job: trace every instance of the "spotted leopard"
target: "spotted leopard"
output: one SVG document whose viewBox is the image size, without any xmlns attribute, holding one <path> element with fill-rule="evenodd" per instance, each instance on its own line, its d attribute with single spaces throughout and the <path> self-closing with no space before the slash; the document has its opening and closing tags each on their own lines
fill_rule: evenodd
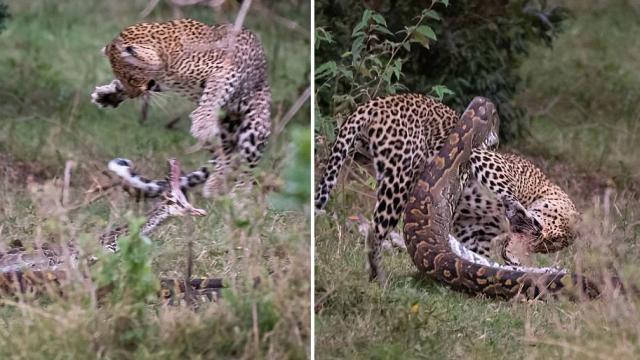
<svg viewBox="0 0 640 360">
<path fill-rule="evenodd" d="M 489 255 L 492 241 L 499 240 L 498 244 L 500 255 L 507 264 L 518 265 L 532 253 L 549 253 L 558 251 L 570 245 L 576 238 L 576 228 L 580 215 L 570 197 L 560 187 L 549 180 L 543 172 L 530 161 L 518 155 L 479 149 L 475 149 L 469 157 L 471 176 L 475 180 L 464 189 L 454 215 L 452 233 L 458 239 L 469 249 L 483 255 Z M 526 213 L 524 219 L 517 216 L 510 218 L 510 227 L 505 225 L 505 215 L 508 211 L 503 204 L 505 200 L 511 203 L 520 203 L 524 208 Z M 512 229 L 518 229 L 507 237 L 500 238 L 499 235 L 507 233 Z M 503 201 L 498 200 L 497 194 Z"/>
<path fill-rule="evenodd" d="M 352 155 L 356 148 L 366 152 L 373 162 L 377 183 L 377 202 L 374 209 L 373 224 L 367 237 L 367 248 L 370 279 L 377 279 L 383 282 L 383 274 L 379 267 L 380 247 L 390 230 L 396 226 L 414 185 L 416 175 L 425 163 L 432 158 L 443 145 L 447 135 L 457 123 L 459 116 L 455 111 L 432 98 L 421 94 L 407 93 L 377 98 L 360 105 L 346 120 L 341 126 L 336 140 L 332 148 L 330 157 L 318 184 L 315 199 L 316 209 L 320 210 L 325 206 L 332 188 L 335 186 L 339 171 L 345 160 Z M 497 145 L 497 127 L 487 139 L 487 146 Z"/>
<path fill-rule="evenodd" d="M 399 94 L 372 100 L 360 106 L 352 113 L 341 127 L 323 175 L 320 179 L 316 194 L 316 209 L 322 209 L 327 202 L 331 189 L 335 186 L 340 168 L 344 162 L 356 148 L 372 158 L 377 180 L 377 202 L 374 209 L 373 226 L 367 237 L 368 261 L 371 279 L 378 278 L 382 282 L 383 276 L 379 264 L 380 244 L 397 224 L 416 180 L 416 176 L 442 147 L 449 133 L 458 123 L 459 115 L 453 110 L 427 96 L 416 94 Z M 562 191 L 548 182 L 542 173 L 529 162 L 516 156 L 499 154 L 489 149 L 497 146 L 499 121 L 496 120 L 483 146 L 472 151 L 470 179 L 456 212 L 453 234 L 472 250 L 483 254 L 488 253 L 493 239 L 506 232 L 514 231 L 509 241 L 520 239 L 532 245 L 539 252 L 543 243 L 548 251 L 560 248 L 559 244 L 568 244 L 572 236 L 564 222 L 564 209 L 537 196 L 547 196 L 546 200 L 552 200 L 552 194 L 566 202 L 561 204 L 575 213 L 575 207 Z M 508 242 L 503 244 L 505 261 L 511 264 L 519 264 L 520 260 L 512 250 L 516 244 Z M 536 174 L 540 182 L 529 181 L 525 174 Z M 547 211 L 544 204 L 553 206 L 552 212 Z M 513 161 L 520 165 L 508 165 Z M 524 172 L 522 177 L 518 176 L 520 171 Z"/>
<path fill-rule="evenodd" d="M 486 258 L 464 249 L 451 234 L 453 214 L 469 173 L 469 160 L 473 149 L 483 146 L 497 115 L 494 105 L 485 98 L 475 97 L 460 119 L 459 125 L 452 130 L 442 148 L 432 160 L 426 164 L 412 192 L 405 211 L 404 235 L 408 252 L 417 268 L 424 274 L 456 290 L 492 297 L 539 299 L 551 296 L 566 295 L 574 299 L 593 299 L 601 295 L 603 290 L 612 290 L 612 293 L 625 291 L 622 282 L 616 277 L 596 282 L 577 273 L 573 273 L 563 269 L 505 266 L 490 262 Z"/>
<path fill-rule="evenodd" d="M 270 131 L 270 114 L 271 92 L 267 76 L 267 64 L 265 54 L 258 37 L 246 29 L 235 30 L 231 24 L 210 26 L 194 20 L 181 19 L 172 21 L 155 23 L 139 23 L 126 28 L 102 49 L 110 62 L 115 79 L 109 84 L 96 87 L 91 96 L 94 103 L 101 107 L 111 106 L 116 107 L 124 100 L 149 96 L 155 92 L 174 91 L 197 102 L 197 108 L 190 114 L 191 124 L 191 135 L 195 137 L 200 145 L 207 145 L 214 154 L 212 175 L 206 181 L 203 191 L 206 197 L 226 190 L 226 179 L 232 169 L 255 166 L 262 156 Z M 137 184 L 142 192 L 147 192 L 148 184 Z M 244 178 L 239 176 L 235 185 L 245 184 Z"/>
</svg>

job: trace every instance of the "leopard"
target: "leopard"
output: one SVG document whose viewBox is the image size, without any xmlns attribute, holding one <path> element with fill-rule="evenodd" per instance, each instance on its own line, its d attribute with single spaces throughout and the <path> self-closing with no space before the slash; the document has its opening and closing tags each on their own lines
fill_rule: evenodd
<svg viewBox="0 0 640 360">
<path fill-rule="evenodd" d="M 243 174 L 256 166 L 262 157 L 271 132 L 271 90 L 268 79 L 266 55 L 258 36 L 245 28 L 238 29 L 231 24 L 208 25 L 192 19 L 180 19 L 163 22 L 138 23 L 125 28 L 103 48 L 103 53 L 108 59 L 115 78 L 108 84 L 96 87 L 91 95 L 92 102 L 99 107 L 116 107 L 125 100 L 143 98 L 170 91 L 190 99 L 198 105 L 189 115 L 191 121 L 190 134 L 197 140 L 196 149 L 205 149 L 213 154 L 210 164 L 211 170 L 203 189 L 203 196 L 208 197 L 228 191 L 227 178 L 233 170 L 239 170 Z M 134 182 L 139 190 L 152 196 L 154 191 L 166 187 Z M 250 185 L 245 176 L 236 176 L 234 188 Z"/>
<path fill-rule="evenodd" d="M 403 93 L 374 98 L 360 105 L 351 113 L 340 127 L 324 170 L 319 179 L 315 196 L 315 208 L 318 213 L 325 207 L 332 189 L 336 185 L 339 172 L 346 160 L 361 152 L 372 161 L 376 179 L 376 203 L 373 210 L 372 225 L 366 239 L 369 279 L 384 283 L 385 275 L 380 265 L 381 257 L 380 248 L 390 231 L 396 227 L 416 182 L 416 177 L 427 163 L 432 161 L 435 155 L 443 146 L 450 132 L 458 123 L 460 116 L 457 112 L 430 96 L 417 93 Z M 501 234 L 510 233 L 509 239 L 519 239 L 523 236 L 537 250 L 541 249 L 538 243 L 547 245 L 548 252 L 558 247 L 554 239 L 563 244 L 571 239 L 571 235 L 562 231 L 566 224 L 563 209 L 535 196 L 543 193 L 530 191 L 536 187 L 535 181 L 528 186 L 528 177 L 513 176 L 526 167 L 528 173 L 542 175 L 541 171 L 525 160 L 516 162 L 523 167 L 508 164 L 513 158 L 496 152 L 499 142 L 499 120 L 498 118 L 481 146 L 473 150 L 470 162 L 469 179 L 459 179 L 465 184 L 463 196 L 456 208 L 453 235 L 473 251 L 488 252 Z M 513 250 L 518 241 L 505 239 L 503 245 L 505 261 L 514 264 L 521 262 Z M 557 196 L 565 200 L 568 209 L 575 209 L 569 205 L 570 201 L 558 188 L 553 187 Z M 550 183 L 541 176 L 538 185 Z"/>
<path fill-rule="evenodd" d="M 559 186 L 551 181 L 543 171 L 527 158 L 517 154 L 480 149 L 475 149 L 470 156 L 471 182 L 464 189 L 454 214 L 452 234 L 468 249 L 485 256 L 489 256 L 493 250 L 498 252 L 500 258 L 508 265 L 529 265 L 522 262 L 529 261 L 533 253 L 551 253 L 559 251 L 573 244 L 577 236 L 577 226 L 581 216 L 570 196 Z M 534 221 L 528 222 L 517 216 L 510 216 L 505 200 L 523 205 L 527 217 Z M 518 232 L 510 231 L 514 227 Z M 505 234 L 509 236 L 499 236 Z"/>
</svg>

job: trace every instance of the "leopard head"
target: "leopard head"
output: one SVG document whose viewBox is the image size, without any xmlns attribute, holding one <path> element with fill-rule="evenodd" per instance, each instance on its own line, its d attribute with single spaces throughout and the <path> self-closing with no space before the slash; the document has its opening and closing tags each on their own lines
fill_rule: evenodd
<svg viewBox="0 0 640 360">
<path fill-rule="evenodd" d="M 145 94 L 151 91 L 161 91 L 158 78 L 164 68 L 164 63 L 162 54 L 152 36 L 150 27 L 154 24 L 139 24 L 127 28 L 120 33 L 116 38 L 103 49 L 105 56 L 109 59 L 114 75 L 121 83 L 125 91 L 130 98 L 136 98 Z"/>
</svg>

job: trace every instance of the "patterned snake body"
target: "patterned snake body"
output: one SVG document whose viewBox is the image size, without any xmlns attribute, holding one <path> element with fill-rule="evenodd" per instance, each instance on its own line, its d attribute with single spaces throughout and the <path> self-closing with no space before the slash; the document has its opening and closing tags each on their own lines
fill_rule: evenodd
<svg viewBox="0 0 640 360">
<path fill-rule="evenodd" d="M 75 278 L 70 270 L 78 270 L 78 265 L 80 254 L 71 241 L 67 247 L 53 246 L 47 244 L 30 251 L 23 248 L 17 248 L 4 252 L 0 252 L 0 297 L 26 293 L 39 294 L 49 292 L 62 292 L 64 285 Z M 184 216 L 188 215 L 201 216 L 205 214 L 204 210 L 193 207 L 187 199 L 181 189 L 181 172 L 179 163 L 174 159 L 169 159 L 169 179 L 167 188 L 163 194 L 164 200 L 150 212 L 145 223 L 141 227 L 140 234 L 145 235 L 152 231 L 163 221 L 172 216 Z M 216 278 L 198 278 L 186 280 L 171 278 L 160 278 L 160 298 L 173 300 L 176 294 L 201 291 L 209 297 L 211 292 L 217 292 L 224 287 L 222 279 Z M 105 249 L 114 253 L 117 249 L 117 239 L 129 232 L 128 224 L 107 232 L 100 237 L 100 242 Z M 97 292 L 104 293 L 110 291 L 109 287 L 104 287 Z M 89 266 L 98 259 L 92 256 L 89 260 Z M 75 277 L 84 276 L 78 271 Z"/>
<path fill-rule="evenodd" d="M 582 276 L 559 269 L 545 269 L 504 266 L 489 261 L 477 255 L 468 255 L 458 248 L 457 241 L 450 236 L 452 220 L 456 204 L 468 175 L 468 161 L 472 148 L 482 145 L 497 117 L 494 104 L 483 98 L 475 97 L 460 119 L 460 123 L 449 135 L 444 145 L 431 162 L 427 164 L 414 189 L 405 211 L 404 235 L 411 258 L 421 272 L 447 285 L 456 290 L 493 297 L 511 298 L 521 294 L 531 300 L 542 295 L 555 294 L 563 292 L 569 295 L 582 295 L 592 299 L 601 293 L 594 284 Z"/>
</svg>

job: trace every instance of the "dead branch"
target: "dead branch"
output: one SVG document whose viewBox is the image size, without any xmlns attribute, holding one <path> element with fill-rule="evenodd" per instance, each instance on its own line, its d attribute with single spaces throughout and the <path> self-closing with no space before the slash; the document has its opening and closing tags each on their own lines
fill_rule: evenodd
<svg viewBox="0 0 640 360">
<path fill-rule="evenodd" d="M 251 5 L 252 0 L 244 0 L 239 11 L 234 24 L 233 35 L 234 36 L 238 34 L 241 29 L 245 19 L 247 13 Z"/>
<path fill-rule="evenodd" d="M 70 182 L 72 169 L 75 165 L 75 162 L 69 159 L 66 163 L 64 173 L 64 178 L 62 196 L 62 200 L 61 202 L 63 207 L 66 207 L 69 202 Z"/>
<path fill-rule="evenodd" d="M 143 10 L 140 14 L 139 16 L 143 19 L 150 15 L 150 14 L 155 8 L 158 5 L 159 1 L 160 0 L 150 0 L 146 7 Z"/>
<path fill-rule="evenodd" d="M 276 136 L 282 132 L 287 124 L 296 114 L 306 102 L 310 98 L 311 88 L 309 85 L 305 90 L 297 99 L 281 120 L 278 123 L 275 132 Z"/>
</svg>

